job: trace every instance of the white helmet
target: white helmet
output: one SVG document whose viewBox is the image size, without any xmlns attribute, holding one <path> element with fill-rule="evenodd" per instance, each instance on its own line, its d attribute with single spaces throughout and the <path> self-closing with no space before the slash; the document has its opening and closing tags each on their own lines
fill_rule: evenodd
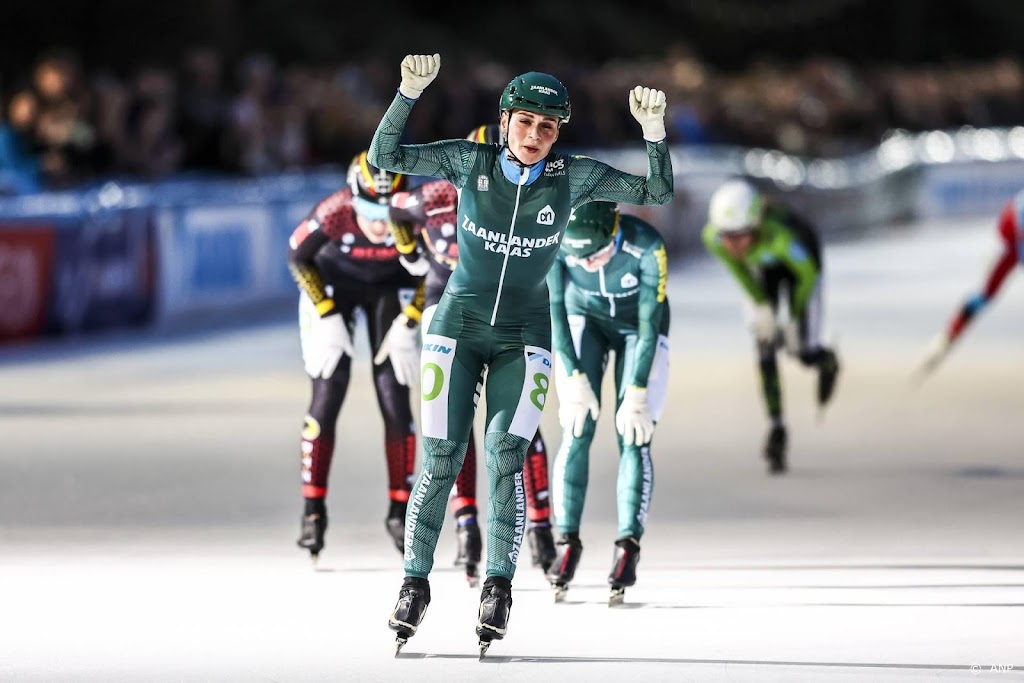
<svg viewBox="0 0 1024 683">
<path fill-rule="evenodd" d="M 764 204 L 764 196 L 747 181 L 738 179 L 725 182 L 714 192 L 710 200 L 708 221 L 724 233 L 739 233 L 755 229 L 761 220 Z"/>
</svg>

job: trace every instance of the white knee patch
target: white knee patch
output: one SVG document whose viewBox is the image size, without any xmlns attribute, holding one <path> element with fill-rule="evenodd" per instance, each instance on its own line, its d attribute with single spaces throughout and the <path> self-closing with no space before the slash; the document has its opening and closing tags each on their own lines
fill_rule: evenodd
<svg viewBox="0 0 1024 683">
<path fill-rule="evenodd" d="M 524 349 L 526 363 L 522 391 L 508 432 L 532 441 L 539 426 L 542 412 L 547 400 L 552 364 L 550 351 L 541 347 L 527 345 Z"/>
<path fill-rule="evenodd" d="M 423 338 L 420 361 L 421 414 L 422 436 L 448 440 L 449 391 L 451 382 L 451 375 L 457 343 L 456 339 L 440 335 L 426 334 Z"/>
<path fill-rule="evenodd" d="M 669 360 L 670 350 L 668 337 L 660 334 L 657 341 L 657 347 L 648 378 L 647 395 L 648 406 L 652 419 L 656 422 L 661 418 L 665 404 L 667 395 L 669 375 Z"/>
</svg>

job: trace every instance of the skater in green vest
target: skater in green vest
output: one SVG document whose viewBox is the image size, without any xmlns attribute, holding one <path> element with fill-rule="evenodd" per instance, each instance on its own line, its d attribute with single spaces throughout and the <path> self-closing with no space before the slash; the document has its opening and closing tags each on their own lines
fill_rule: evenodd
<svg viewBox="0 0 1024 683">
<path fill-rule="evenodd" d="M 840 369 L 836 353 L 821 341 L 823 256 L 818 234 L 813 227 L 781 204 L 768 202 L 762 193 L 745 180 L 735 179 L 722 184 L 711 197 L 708 223 L 703 230 L 703 240 L 707 249 L 721 261 L 738 282 L 748 298 L 748 316 L 756 344 L 763 395 L 770 423 L 764 449 L 770 474 L 781 474 L 787 470 L 786 452 L 788 437 L 783 418 L 781 385 L 776 357 L 778 348 L 784 348 L 802 364 L 818 371 L 817 401 L 822 410 L 832 397 Z M 787 302 L 788 318 L 778 316 L 781 301 Z"/>
<path fill-rule="evenodd" d="M 634 585 L 642 538 L 653 491 L 653 466 L 650 450 L 654 427 L 661 414 L 667 389 L 669 354 L 669 307 L 666 294 L 667 260 L 665 244 L 655 228 L 639 218 L 620 214 L 615 203 L 593 202 L 578 208 L 570 219 L 555 265 L 548 276 L 556 367 L 556 384 L 563 437 L 555 462 L 552 483 L 556 521 L 560 536 L 548 577 L 561 601 L 583 554 L 579 531 L 588 481 L 589 454 L 598 414 L 601 381 L 612 350 L 615 357 L 613 370 L 617 397 L 615 419 L 620 456 L 617 492 L 619 527 L 609 579 L 611 590 L 609 605 L 621 604 L 626 587 Z"/>
</svg>

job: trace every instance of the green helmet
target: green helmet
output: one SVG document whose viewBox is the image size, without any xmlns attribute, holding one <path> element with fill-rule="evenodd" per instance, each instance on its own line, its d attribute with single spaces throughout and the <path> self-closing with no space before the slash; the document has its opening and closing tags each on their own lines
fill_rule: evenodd
<svg viewBox="0 0 1024 683">
<path fill-rule="evenodd" d="M 557 79 L 550 75 L 538 72 L 528 72 L 513 79 L 503 90 L 499 105 L 499 112 L 520 109 L 544 115 L 557 116 L 561 124 L 570 120 L 571 105 L 568 93 L 564 85 Z"/>
<path fill-rule="evenodd" d="M 612 240 L 617 230 L 619 215 L 617 203 L 602 201 L 594 201 L 583 205 L 572 212 L 562 242 L 561 249 L 568 254 L 579 259 L 586 258 L 606 247 Z"/>
</svg>

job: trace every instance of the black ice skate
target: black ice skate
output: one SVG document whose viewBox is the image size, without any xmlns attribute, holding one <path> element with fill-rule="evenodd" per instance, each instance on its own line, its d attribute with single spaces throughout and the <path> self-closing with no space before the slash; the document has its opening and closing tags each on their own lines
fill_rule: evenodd
<svg viewBox="0 0 1024 683">
<path fill-rule="evenodd" d="M 551 530 L 550 525 L 546 524 L 532 527 L 527 532 L 533 567 L 539 567 L 546 573 L 555 559 L 556 554 L 554 541 Z"/>
<path fill-rule="evenodd" d="M 555 603 L 562 602 L 567 592 L 569 584 L 574 577 L 582 552 L 583 546 L 576 532 L 564 534 L 560 537 L 556 546 L 556 557 L 546 573 L 547 578 L 555 589 Z"/>
<path fill-rule="evenodd" d="M 327 526 L 327 515 L 325 511 L 303 515 L 301 519 L 301 525 L 300 536 L 297 541 L 298 546 L 309 551 L 312 562 L 317 563 L 319 554 L 324 546 L 324 537 Z"/>
<path fill-rule="evenodd" d="M 428 580 L 417 577 L 406 577 L 403 582 L 395 608 L 389 620 L 389 627 L 396 632 L 396 647 L 395 656 L 397 656 L 410 637 L 414 635 L 423 619 L 430 601 L 430 592 Z"/>
<path fill-rule="evenodd" d="M 822 358 L 818 364 L 818 377 L 817 396 L 819 412 L 828 404 L 834 392 L 840 370 L 840 366 L 836 354 L 831 350 L 823 350 L 823 354 Z"/>
<path fill-rule="evenodd" d="M 476 629 L 476 633 L 479 637 L 480 659 L 483 659 L 492 641 L 502 639 L 506 633 L 512 604 L 511 589 L 511 583 L 508 579 L 498 576 L 488 576 L 483 585 Z"/>
<path fill-rule="evenodd" d="M 482 549 L 481 533 L 475 517 L 471 517 L 459 522 L 456 529 L 457 537 L 457 555 L 455 561 L 456 566 L 465 565 L 467 582 L 471 588 L 476 588 L 479 584 L 479 574 L 478 567 L 481 559 Z"/>
<path fill-rule="evenodd" d="M 786 428 L 782 425 L 775 425 L 770 430 L 765 442 L 764 455 L 768 462 L 769 469 L 769 473 L 774 474 L 781 474 L 785 472 L 787 468 L 786 458 L 787 442 L 787 433 Z"/>
<path fill-rule="evenodd" d="M 386 519 L 386 527 L 389 535 L 392 539 L 396 548 L 400 554 L 404 554 L 404 546 L 405 538 L 404 529 L 407 505 L 406 503 L 392 500 L 390 504 L 388 515 Z"/>
<path fill-rule="evenodd" d="M 623 603 L 626 588 L 635 584 L 636 580 L 636 567 L 640 558 L 640 546 L 638 541 L 630 536 L 616 541 L 613 556 L 613 565 L 608 580 L 611 587 L 611 592 L 609 598 L 609 608 Z"/>
</svg>

